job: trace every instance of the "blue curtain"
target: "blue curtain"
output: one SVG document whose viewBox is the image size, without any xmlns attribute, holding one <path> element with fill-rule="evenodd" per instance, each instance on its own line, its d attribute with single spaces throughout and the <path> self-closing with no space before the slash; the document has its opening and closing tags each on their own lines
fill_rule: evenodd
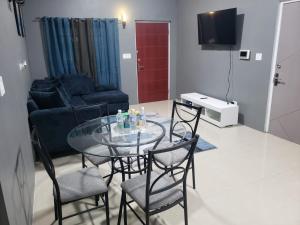
<svg viewBox="0 0 300 225">
<path fill-rule="evenodd" d="M 96 72 L 97 82 L 101 85 L 107 85 L 111 86 L 115 88 L 120 88 L 120 68 L 119 43 L 118 20 L 116 19 L 93 19 L 93 29 L 94 41 L 96 60 Z"/>
<path fill-rule="evenodd" d="M 43 34 L 43 41 L 47 55 L 48 72 L 50 77 L 60 77 L 64 75 L 71 74 L 76 74 L 76 70 L 74 56 L 74 51 L 73 47 L 71 30 L 70 26 L 70 22 L 68 18 L 54 18 L 42 17 L 41 23 Z"/>
</svg>

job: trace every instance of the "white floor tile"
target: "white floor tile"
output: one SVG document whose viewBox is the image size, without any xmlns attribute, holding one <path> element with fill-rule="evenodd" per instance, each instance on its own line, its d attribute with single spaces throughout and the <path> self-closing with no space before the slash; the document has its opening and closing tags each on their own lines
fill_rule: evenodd
<svg viewBox="0 0 300 225">
<path fill-rule="evenodd" d="M 209 225 L 300 225 L 300 146 L 295 144 L 241 125 L 234 127 L 220 129 L 201 120 L 197 132 L 205 139 L 218 147 L 218 149 L 196 154 L 197 190 L 189 189 L 188 207 L 189 211 L 189 224 L 194 225 L 202 224 Z M 52 184 L 42 167 L 39 164 L 36 168 L 36 178 L 34 208 L 34 225 L 52 224 L 54 218 L 52 192 Z M 64 221 L 64 224 L 105 224 L 103 210 Z M 72 156 L 55 160 L 57 174 L 61 174 L 78 168 L 82 165 L 79 156 Z M 159 217 L 169 225 L 184 225 L 182 207 L 176 207 L 163 213 Z M 169 116 L 172 108 L 172 101 L 165 101 L 152 103 L 142 104 L 147 112 L 156 112 L 163 116 Z M 111 224 L 116 224 L 115 218 L 119 201 L 117 197 L 112 197 L 112 211 L 114 215 Z M 79 204 L 66 207 L 66 212 L 86 206 L 86 200 Z M 132 216 L 130 224 L 139 224 Z M 136 105 L 132 108 L 139 109 L 141 105 Z M 118 189 L 112 195 L 119 195 Z M 118 178 L 113 182 L 118 185 Z M 103 172 L 108 168 L 102 168 Z M 191 181 L 189 176 L 189 185 Z"/>
</svg>

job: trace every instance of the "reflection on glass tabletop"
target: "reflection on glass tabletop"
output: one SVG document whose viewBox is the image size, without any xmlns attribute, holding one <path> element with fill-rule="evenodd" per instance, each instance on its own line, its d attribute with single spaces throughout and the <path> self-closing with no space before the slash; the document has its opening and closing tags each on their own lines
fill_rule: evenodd
<svg viewBox="0 0 300 225">
<path fill-rule="evenodd" d="M 137 146 L 141 147 L 144 146 L 153 145 L 164 138 L 168 138 L 170 129 L 171 122 L 171 118 L 154 117 L 150 119 L 148 117 L 145 127 L 125 128 L 118 128 L 116 120 L 116 116 L 107 116 L 88 121 L 78 126 L 71 130 L 67 138 L 70 146 L 80 152 L 103 157 L 108 157 L 117 155 L 140 154 L 144 151 L 138 152 Z M 174 128 L 177 134 L 185 136 L 186 130 L 183 124 L 178 123 Z"/>
</svg>

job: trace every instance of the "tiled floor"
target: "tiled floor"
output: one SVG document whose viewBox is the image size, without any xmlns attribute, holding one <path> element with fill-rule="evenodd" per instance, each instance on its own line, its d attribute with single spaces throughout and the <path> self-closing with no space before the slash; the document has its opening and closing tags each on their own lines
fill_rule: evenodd
<svg viewBox="0 0 300 225">
<path fill-rule="evenodd" d="M 188 189 L 189 225 L 300 225 L 300 146 L 261 132 L 242 126 L 220 129 L 201 120 L 198 133 L 205 139 L 218 147 L 219 149 L 196 154 L 197 190 Z M 34 224 L 38 225 L 51 224 L 54 218 L 53 214 L 52 185 L 41 166 L 37 164 L 34 209 Z M 171 210 L 161 214 L 157 221 L 153 220 L 153 224 L 183 225 L 183 213 L 181 207 L 176 207 Z M 103 210 L 66 220 L 63 224 L 105 224 Z M 80 167 L 80 157 L 73 156 L 55 160 L 56 170 L 60 174 Z M 146 111 L 156 112 L 163 116 L 170 116 L 171 106 L 171 101 L 144 104 Z M 116 178 L 111 193 L 111 211 L 112 217 L 111 224 L 116 224 L 117 207 L 119 203 L 118 177 Z M 86 206 L 86 201 L 77 205 L 71 205 L 63 211 L 66 212 Z M 132 218 L 129 224 L 140 224 Z M 107 168 L 101 168 L 103 172 Z M 137 108 L 141 106 L 133 106 Z"/>
</svg>

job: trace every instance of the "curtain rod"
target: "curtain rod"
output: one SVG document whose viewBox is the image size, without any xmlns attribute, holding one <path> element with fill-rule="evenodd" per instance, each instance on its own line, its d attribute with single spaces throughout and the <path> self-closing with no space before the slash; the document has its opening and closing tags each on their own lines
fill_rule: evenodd
<svg viewBox="0 0 300 225">
<path fill-rule="evenodd" d="M 169 20 L 135 20 L 135 22 L 154 22 L 161 23 L 166 22 L 170 23 L 173 21 Z M 43 17 L 36 17 L 36 18 L 31 21 L 33 22 L 40 22 L 42 18 Z M 73 19 L 80 19 L 84 20 L 88 18 L 70 18 Z"/>
<path fill-rule="evenodd" d="M 43 17 L 36 17 L 36 18 L 31 21 L 33 22 L 40 22 Z M 88 19 L 90 18 L 77 18 L 73 17 L 75 18 L 71 17 L 67 17 L 67 18 L 72 19 L 78 19 L 83 20 Z M 120 21 L 119 18 L 118 21 Z"/>
</svg>

